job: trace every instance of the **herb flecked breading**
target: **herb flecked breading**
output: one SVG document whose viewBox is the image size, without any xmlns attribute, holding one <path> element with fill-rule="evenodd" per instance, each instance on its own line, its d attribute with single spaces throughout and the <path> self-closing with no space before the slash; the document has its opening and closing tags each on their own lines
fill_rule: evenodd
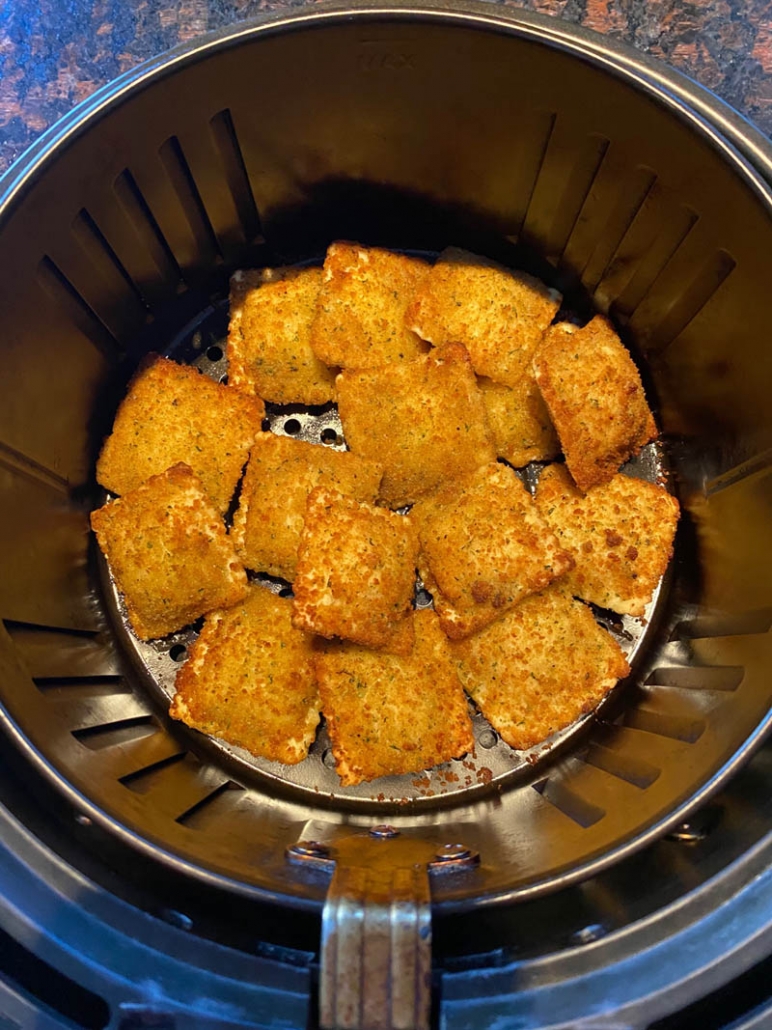
<svg viewBox="0 0 772 1030">
<path fill-rule="evenodd" d="M 379 497 L 394 509 L 408 504 L 443 482 L 495 460 L 496 454 L 483 400 L 465 348 L 459 344 L 449 344 L 411 361 L 366 370 L 341 372 L 337 380 L 339 410 L 346 440 L 354 453 L 381 463 L 385 467 Z"/>
<path fill-rule="evenodd" d="M 597 315 L 581 330 L 568 323 L 559 323 L 548 330 L 533 362 L 536 379 L 557 431 L 569 471 L 579 488 L 584 491 L 608 481 L 630 457 L 638 454 L 643 446 L 657 436 L 657 429 L 646 399 L 638 370 L 607 318 Z"/>
<path fill-rule="evenodd" d="M 619 680 L 629 673 L 629 667 L 621 650 L 609 633 L 598 625 L 589 609 L 554 586 L 524 600 L 500 620 L 468 639 L 450 644 L 461 682 L 487 719 L 506 743 L 518 750 L 530 748 L 592 710 Z"/>
<path fill-rule="evenodd" d="M 231 387 L 217 383 L 194 368 L 180 365 L 157 355 L 150 355 L 136 373 L 118 410 L 111 435 L 106 439 L 97 463 L 97 481 L 112 493 L 124 494 L 136 488 L 151 476 L 159 474 L 177 463 L 185 463 L 196 473 L 219 512 L 224 513 L 230 502 L 265 412 L 262 400 L 244 395 Z"/>
<path fill-rule="evenodd" d="M 121 497 L 111 501 L 91 514 L 91 525 L 124 599 L 132 628 L 140 639 L 158 638 L 181 629 L 212 609 L 238 603 L 247 591 L 246 574 L 226 533 L 221 517 L 212 504 L 197 475 L 186 465 L 178 464 Z"/>
<path fill-rule="evenodd" d="M 634 616 L 642 616 L 672 556 L 673 542 L 679 516 L 679 502 L 663 488 L 651 483 L 620 474 L 583 495 L 574 484 L 564 466 L 552 465 L 542 472 L 536 491 L 537 507 L 564 547 L 574 557 L 575 565 L 562 582 L 566 590 L 578 597 L 619 613 Z"/>
<path fill-rule="evenodd" d="M 323 709 L 328 724 L 337 771 L 344 787 L 384 776 L 418 772 L 462 755 L 473 748 L 474 740 L 467 703 L 451 658 L 448 641 L 440 629 L 436 615 L 428 609 L 411 614 L 415 643 L 408 655 L 396 656 L 349 643 L 323 644 L 317 656 L 316 666 Z"/>
<path fill-rule="evenodd" d="M 573 567 L 573 560 L 539 512 L 530 495 L 512 469 L 495 461 L 418 501 L 410 513 L 418 528 L 421 545 L 419 569 L 422 580 L 433 596 L 441 627 L 451 639 L 459 639 L 470 635 L 499 618 L 529 594 L 542 590 Z"/>
<path fill-rule="evenodd" d="M 407 311 L 406 325 L 435 346 L 451 343 L 462 343 L 468 350 L 475 372 L 514 387 L 525 377 L 532 377 L 530 361 L 560 305 L 561 296 L 530 275 L 507 268 L 488 259 L 455 247 L 449 247 L 440 254 L 429 275 L 417 291 Z"/>
<path fill-rule="evenodd" d="M 237 550 L 247 568 L 290 580 L 295 578 L 298 550 L 305 519 L 308 494 L 317 486 L 331 487 L 358 501 L 375 502 L 383 472 L 381 465 L 347 451 L 340 451 L 267 432 L 259 434 L 251 451 L 231 532 Z"/>
<path fill-rule="evenodd" d="M 328 368 L 314 353 L 311 347 L 311 328 L 315 315 L 323 274 L 319 267 L 283 268 L 235 272 L 231 280 L 230 315 L 227 352 L 229 384 L 244 392 L 278 404 L 322 405 L 333 399 L 335 371 Z"/>
<path fill-rule="evenodd" d="M 249 750 L 254 755 L 288 764 L 298 763 L 306 757 L 318 726 L 320 703 L 313 664 L 313 639 L 292 625 L 292 601 L 278 597 L 259 586 L 252 586 L 242 602 L 229 609 L 210 612 L 187 660 L 178 673 L 170 715 L 193 728 Z"/>
<path fill-rule="evenodd" d="M 404 325 L 406 308 L 416 289 L 429 272 L 430 266 L 426 261 L 378 248 L 367 248 L 355 243 L 339 241 L 329 245 L 325 258 L 323 280 L 311 332 L 311 345 L 316 355 L 328 365 L 344 368 L 368 368 L 413 358 L 427 351 L 427 347 L 418 336 Z"/>
<path fill-rule="evenodd" d="M 309 494 L 294 586 L 294 622 L 299 628 L 328 638 L 338 637 L 375 648 L 391 649 L 403 654 L 411 648 L 412 622 L 409 618 L 415 585 L 418 539 L 410 517 L 357 501 L 329 488 L 317 487 Z"/>
</svg>

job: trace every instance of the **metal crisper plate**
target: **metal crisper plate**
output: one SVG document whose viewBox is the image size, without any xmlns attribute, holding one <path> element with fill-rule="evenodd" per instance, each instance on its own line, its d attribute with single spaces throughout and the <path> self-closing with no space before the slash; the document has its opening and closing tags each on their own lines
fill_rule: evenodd
<svg viewBox="0 0 772 1030">
<path fill-rule="evenodd" d="M 288 871 L 284 849 L 302 839 L 335 840 L 387 817 L 405 836 L 465 844 L 483 859 L 473 875 L 438 884 L 432 901 L 446 910 L 550 891 L 612 864 L 671 825 L 732 775 L 769 727 L 772 659 L 772 352 L 767 344 L 769 257 L 772 252 L 772 194 L 762 177 L 706 122 L 627 64 L 610 69 L 595 41 L 564 34 L 558 24 L 508 17 L 471 2 L 452 9 L 364 4 L 338 12 L 314 7 L 295 18 L 244 27 L 134 73 L 71 116 L 13 174 L 0 200 L 0 308 L 4 312 L 0 419 L 0 724 L 16 755 L 54 786 L 64 812 L 100 825 L 131 867 L 125 844 L 180 874 L 262 898 L 316 910 L 325 888 Z M 209 348 L 222 345 L 228 276 L 234 269 L 317 259 L 333 238 L 436 253 L 451 242 L 536 274 L 613 318 L 649 376 L 670 481 L 683 507 L 670 576 L 646 625 L 622 621 L 622 642 L 634 655 L 632 677 L 597 712 L 542 753 L 520 755 L 485 737 L 478 721 L 476 758 L 433 774 L 341 792 L 321 738 L 311 758 L 294 771 L 255 762 L 167 719 L 174 642 L 137 651 L 117 610 L 88 529 L 88 512 L 101 501 L 93 466 L 133 368 L 148 349 L 160 349 L 216 375 L 225 371 Z M 336 426 L 300 411 L 271 415 L 276 432 L 293 419 L 313 433 Z M 663 456 L 651 449 L 638 472 L 656 476 Z"/>
</svg>

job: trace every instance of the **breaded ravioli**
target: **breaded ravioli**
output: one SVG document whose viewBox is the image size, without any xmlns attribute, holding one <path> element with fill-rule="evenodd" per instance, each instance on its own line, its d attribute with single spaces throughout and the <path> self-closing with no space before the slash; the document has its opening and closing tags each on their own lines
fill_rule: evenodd
<svg viewBox="0 0 772 1030">
<path fill-rule="evenodd" d="M 236 271 L 231 280 L 230 315 L 227 350 L 229 384 L 237 389 L 277 404 L 323 405 L 334 398 L 334 372 L 319 360 L 311 348 L 310 336 L 323 275 L 319 267 L 287 268 Z"/>
<path fill-rule="evenodd" d="M 462 343 L 469 352 L 474 369 L 479 374 L 510 386 L 516 386 L 524 375 L 530 375 L 531 358 L 559 308 L 561 296 L 532 276 L 506 268 L 488 259 L 451 246 L 443 251 L 411 302 L 406 315 L 406 325 L 424 339 L 437 346 L 453 342 Z"/>
<path fill-rule="evenodd" d="M 492 463 L 418 501 L 410 512 L 420 533 L 419 571 L 424 584 L 432 594 L 441 627 L 451 639 L 460 639 L 478 631 L 497 619 L 526 596 L 543 589 L 573 567 L 573 561 L 539 513 L 530 495 L 512 469 L 500 463 Z"/>
<path fill-rule="evenodd" d="M 546 406 L 533 376 L 524 376 L 514 388 L 483 377 L 477 379 L 483 396 L 491 429 L 493 433 L 498 457 L 503 458 L 515 467 L 520 468 L 533 461 L 545 461 L 556 457 L 560 452 L 560 446 Z"/>
<path fill-rule="evenodd" d="M 575 560 L 575 567 L 563 580 L 566 590 L 583 599 L 620 613 L 635 616 L 642 616 L 670 560 L 679 513 L 678 501 L 663 488 L 648 482 L 619 474 L 609 482 L 581 494 L 562 465 L 552 465 L 543 471 L 536 492 L 536 503 L 544 518 Z"/>
<path fill-rule="evenodd" d="M 329 638 L 338 637 L 375 648 L 388 648 L 404 654 L 411 646 L 409 617 L 414 593 L 418 540 L 410 518 L 355 500 L 329 488 L 317 487 L 309 495 L 294 584 L 294 622 L 300 629 Z"/>
<path fill-rule="evenodd" d="M 204 488 L 219 512 L 226 512 L 254 439 L 261 428 L 264 406 L 260 399 L 248 397 L 231 387 L 216 383 L 193 367 L 182 366 L 157 355 L 151 355 L 134 377 L 116 416 L 111 435 L 105 441 L 97 465 L 97 481 L 109 491 L 124 494 L 137 488 L 142 482 L 180 462 L 187 464 L 200 478 Z"/>
<path fill-rule="evenodd" d="M 617 681 L 629 674 L 629 666 L 619 646 L 607 632 L 598 625 L 587 607 L 553 587 L 541 593 L 528 597 L 499 620 L 476 635 L 451 645 L 461 681 L 484 715 L 506 743 L 518 750 L 530 748 L 595 708 Z"/>
<path fill-rule="evenodd" d="M 147 481 L 135 489 L 91 513 L 91 523 L 119 590 L 123 595 L 132 629 L 141 640 L 161 637 L 182 628 L 213 609 L 227 607 L 242 600 L 247 590 L 246 574 L 217 512 L 197 475 L 187 466 L 180 463 Z"/>
<path fill-rule="evenodd" d="M 248 568 L 291 580 L 295 577 L 298 549 L 305 518 L 307 497 L 314 487 L 322 485 L 332 487 L 359 501 L 374 502 L 377 496 L 383 470 L 381 465 L 347 451 L 341 451 L 270 433 L 260 433 L 252 448 L 231 532 L 238 554 Z"/>
<path fill-rule="evenodd" d="M 324 263 L 324 278 L 319 296 L 316 315 L 311 331 L 311 345 L 316 355 L 327 365 L 348 368 L 368 368 L 391 362 L 406 360 L 426 352 L 427 346 L 404 323 L 406 308 L 416 289 L 428 274 L 430 266 L 425 261 L 379 248 L 368 248 L 351 242 L 335 242 L 329 246 Z"/>
<path fill-rule="evenodd" d="M 250 751 L 254 755 L 287 764 L 299 763 L 306 757 L 318 726 L 320 705 L 313 662 L 313 639 L 292 625 L 292 603 L 254 584 L 242 602 L 228 609 L 211 612 L 176 679 L 177 692 L 168 714 L 193 728 Z"/>
<path fill-rule="evenodd" d="M 569 323 L 560 323 L 550 328 L 534 358 L 533 366 L 537 381 L 556 428 L 569 470 L 577 485 L 584 491 L 610 480 L 628 458 L 638 454 L 643 446 L 657 436 L 657 428 L 645 397 L 638 369 L 607 318 L 598 314 L 582 330 Z"/>
<path fill-rule="evenodd" d="M 411 361 L 367 370 L 342 372 L 337 379 L 339 411 L 347 443 L 354 453 L 381 463 L 385 470 L 380 491 L 381 499 L 394 508 L 414 502 L 418 497 L 442 483 L 494 460 L 496 454 L 483 400 L 465 348 L 458 344 L 449 344 Z"/>
<path fill-rule="evenodd" d="M 337 772 L 344 787 L 381 777 L 421 771 L 462 755 L 473 747 L 473 732 L 468 707 L 449 652 L 449 646 L 433 612 L 425 609 L 413 615 L 415 644 L 407 656 L 395 656 L 349 643 L 324 644 L 315 661 L 323 710 L 327 720 Z"/>
</svg>

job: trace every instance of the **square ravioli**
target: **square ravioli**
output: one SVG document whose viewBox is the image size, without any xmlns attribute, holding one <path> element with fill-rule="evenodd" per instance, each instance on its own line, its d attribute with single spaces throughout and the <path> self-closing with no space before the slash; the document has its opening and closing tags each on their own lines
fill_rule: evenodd
<svg viewBox="0 0 772 1030">
<path fill-rule="evenodd" d="M 420 538 L 419 572 L 426 587 L 432 593 L 442 629 L 452 639 L 460 639 L 478 631 L 500 617 L 527 595 L 541 590 L 572 568 L 573 562 L 537 509 L 530 495 L 511 468 L 494 462 L 418 501 L 411 511 Z"/>
<path fill-rule="evenodd" d="M 292 602 L 253 584 L 244 600 L 232 608 L 211 612 L 176 679 L 177 692 L 168 714 L 193 728 L 250 751 L 254 755 L 287 764 L 299 763 L 306 757 L 320 719 L 320 704 L 313 662 L 313 640 L 292 625 Z"/>
<path fill-rule="evenodd" d="M 415 357 L 427 350 L 426 345 L 404 324 L 405 312 L 416 289 L 428 273 L 430 266 L 423 260 L 377 248 L 367 248 L 355 243 L 335 242 L 328 248 L 324 264 L 324 277 L 311 333 L 311 346 L 318 357 L 328 365 L 346 368 L 367 368 Z"/>
<path fill-rule="evenodd" d="M 497 456 L 504 459 L 517 468 L 522 467 L 533 461 L 545 461 L 556 457 L 560 452 L 560 446 L 546 406 L 533 376 L 525 375 L 514 388 L 481 376 L 478 381 L 483 395 L 489 422 L 495 441 Z"/>
<path fill-rule="evenodd" d="M 409 616 L 414 595 L 418 540 L 410 518 L 354 500 L 330 488 L 316 487 L 309 495 L 294 584 L 295 626 L 328 638 L 338 637 L 375 648 L 386 648 L 404 653 L 412 645 Z"/>
<path fill-rule="evenodd" d="M 495 449 L 482 397 L 465 348 L 458 344 L 449 344 L 411 361 L 368 370 L 342 372 L 337 379 L 339 411 L 347 443 L 354 453 L 381 463 L 385 469 L 380 491 L 381 499 L 395 509 L 410 503 L 443 482 L 495 460 Z"/>
<path fill-rule="evenodd" d="M 269 433 L 262 433 L 257 438 L 251 452 L 231 533 L 238 553 L 247 568 L 290 580 L 295 577 L 299 544 L 305 518 L 307 497 L 314 487 L 324 485 L 362 502 L 375 502 L 383 471 L 382 466 L 347 451 L 340 451 Z"/>
<path fill-rule="evenodd" d="M 488 259 L 451 246 L 443 251 L 411 302 L 406 315 L 406 325 L 435 346 L 455 342 L 467 347 L 475 372 L 514 387 L 530 369 L 531 359 L 559 308 L 561 295 L 530 275 L 506 268 Z"/>
<path fill-rule="evenodd" d="M 132 629 L 140 639 L 158 638 L 181 629 L 209 611 L 238 603 L 247 592 L 246 574 L 226 533 L 221 518 L 204 489 L 199 477 L 186 465 L 178 464 L 159 475 L 153 476 L 134 490 L 91 513 L 91 523 L 119 590 L 123 595 Z"/>
<path fill-rule="evenodd" d="M 240 390 L 277 404 L 323 405 L 334 398 L 334 373 L 323 364 L 311 349 L 311 329 L 323 275 L 322 268 L 288 268 L 236 271 L 231 280 L 230 315 L 227 350 L 229 384 Z"/>
<path fill-rule="evenodd" d="M 407 656 L 394 656 L 348 643 L 324 644 L 315 660 L 323 711 L 327 720 L 337 772 L 344 787 L 386 776 L 418 772 L 467 753 L 473 747 L 474 739 L 467 703 L 449 652 L 449 646 L 432 610 L 421 610 L 413 615 L 415 644 Z"/>
<path fill-rule="evenodd" d="M 577 485 L 584 491 L 611 479 L 631 456 L 637 455 L 644 445 L 656 437 L 657 429 L 646 399 L 638 370 L 607 318 L 597 315 L 582 330 L 567 322 L 550 327 L 533 361 L 536 379 L 557 431 L 569 470 Z"/>
<path fill-rule="evenodd" d="M 105 441 L 97 463 L 97 480 L 106 489 L 117 494 L 124 494 L 135 489 L 144 481 L 178 463 L 187 464 L 200 478 L 206 491 L 220 513 L 227 510 L 254 440 L 261 427 L 265 407 L 260 399 L 248 397 L 231 387 L 216 383 L 193 367 L 182 366 L 157 355 L 151 355 L 147 362 L 137 371 L 118 410 L 111 434 Z"/>
<path fill-rule="evenodd" d="M 536 505 L 563 545 L 574 557 L 575 567 L 564 579 L 566 590 L 583 599 L 622 614 L 641 617 L 667 567 L 673 550 L 673 542 L 679 515 L 679 502 L 663 488 L 648 482 L 619 474 L 609 482 L 589 490 L 585 496 L 575 486 L 563 465 L 552 465 L 542 472 L 536 492 Z"/>
<path fill-rule="evenodd" d="M 589 609 L 557 589 L 553 588 L 527 598 L 504 617 L 475 636 L 450 645 L 458 664 L 458 672 L 465 689 L 503 740 L 518 751 L 533 747 L 557 731 L 569 726 L 580 716 L 593 710 L 619 680 L 629 674 L 629 667 L 622 651 L 610 635 L 596 623 Z"/>
</svg>

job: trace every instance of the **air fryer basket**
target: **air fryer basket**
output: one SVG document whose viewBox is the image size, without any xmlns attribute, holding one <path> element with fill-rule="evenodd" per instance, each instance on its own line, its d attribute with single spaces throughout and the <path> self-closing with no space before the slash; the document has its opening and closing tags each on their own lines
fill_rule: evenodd
<svg viewBox="0 0 772 1030">
<path fill-rule="evenodd" d="M 771 350 L 767 343 L 769 255 L 772 251 L 769 187 L 721 133 L 666 91 L 607 62 L 594 47 L 471 5 L 449 11 L 402 5 L 361 5 L 351 12 L 328 9 L 234 31 L 131 74 L 88 103 L 9 178 L 1 215 L 0 515 L 4 545 L 0 557 L 0 699 L 4 729 L 18 752 L 87 818 L 152 860 L 199 881 L 301 909 L 319 910 L 327 882 L 288 865 L 285 849 L 310 838 L 334 849 L 354 832 L 387 821 L 418 846 L 460 842 L 482 857 L 476 870 L 433 881 L 433 903 L 444 912 L 545 893 L 611 863 L 674 824 L 729 776 L 762 736 L 769 718 L 772 607 Z M 100 500 L 93 476 L 95 457 L 132 369 L 145 351 L 158 348 L 217 372 L 228 274 L 237 267 L 317 259 L 335 237 L 429 253 L 453 243 L 535 271 L 561 286 L 578 309 L 609 311 L 645 367 L 664 440 L 661 456 L 684 509 L 673 566 L 641 639 L 631 680 L 563 746 L 513 770 L 489 769 L 480 743 L 472 783 L 452 791 L 343 797 L 249 768 L 168 719 L 153 680 L 168 678 L 175 659 L 168 649 L 140 660 L 129 645 L 88 532 L 87 512 Z"/>
</svg>

